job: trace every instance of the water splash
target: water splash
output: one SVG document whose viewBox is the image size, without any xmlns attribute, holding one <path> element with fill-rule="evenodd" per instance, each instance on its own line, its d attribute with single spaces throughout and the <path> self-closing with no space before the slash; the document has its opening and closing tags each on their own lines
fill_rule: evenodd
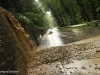
<svg viewBox="0 0 100 75">
<path fill-rule="evenodd" d="M 56 46 L 63 46 L 64 45 L 60 37 L 60 33 L 58 29 L 56 28 L 51 28 L 53 29 L 48 29 L 48 30 L 43 37 L 40 43 L 39 49 L 43 48 L 41 49 L 45 48 L 48 48 Z"/>
<path fill-rule="evenodd" d="M 54 29 L 49 29 L 47 33 L 51 31 L 54 32 L 52 34 L 48 34 L 48 40 L 50 41 L 50 45 L 53 46 L 58 46 L 63 45 L 62 42 L 62 41 L 59 36 L 60 36 L 60 34 L 58 30 L 57 32 L 57 28 L 52 28 Z"/>
<path fill-rule="evenodd" d="M 27 32 L 25 32 L 23 27 L 21 27 L 20 23 L 15 19 L 13 15 L 12 15 L 6 10 L 0 7 L 0 13 L 2 14 L 3 18 L 5 21 L 8 28 L 9 28 L 13 35 L 15 40 L 16 40 L 17 43 L 19 47 L 26 56 L 28 52 L 35 49 L 34 45 L 32 40 L 29 39 L 29 35 L 27 34 L 25 33 Z"/>
</svg>

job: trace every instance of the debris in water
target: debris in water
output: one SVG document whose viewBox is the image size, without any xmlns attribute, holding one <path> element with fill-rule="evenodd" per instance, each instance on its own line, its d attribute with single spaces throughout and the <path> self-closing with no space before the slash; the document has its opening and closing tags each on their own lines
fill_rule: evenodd
<svg viewBox="0 0 100 75">
<path fill-rule="evenodd" d="M 54 32 L 50 31 L 49 30 L 48 34 L 52 34 Z"/>
</svg>

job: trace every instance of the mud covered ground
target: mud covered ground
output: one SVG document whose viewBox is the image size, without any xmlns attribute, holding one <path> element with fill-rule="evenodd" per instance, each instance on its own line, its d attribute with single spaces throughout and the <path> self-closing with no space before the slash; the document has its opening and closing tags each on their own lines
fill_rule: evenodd
<svg viewBox="0 0 100 75">
<path fill-rule="evenodd" d="M 28 61 L 28 75 L 100 75 L 100 36 L 96 37 L 95 37 L 88 39 L 84 40 L 70 44 L 69 44 L 65 46 L 52 47 L 50 48 L 39 50 L 33 54 L 32 59 Z"/>
</svg>

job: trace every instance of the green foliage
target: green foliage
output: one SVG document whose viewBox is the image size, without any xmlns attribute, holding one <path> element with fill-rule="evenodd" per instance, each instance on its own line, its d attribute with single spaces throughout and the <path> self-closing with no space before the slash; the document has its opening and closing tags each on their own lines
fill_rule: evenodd
<svg viewBox="0 0 100 75">
<path fill-rule="evenodd" d="M 29 22 L 29 19 L 26 16 L 22 15 L 21 13 L 11 12 L 16 18 L 19 22 L 23 22 L 22 24 L 24 23 L 25 25 L 27 22 Z M 24 22 L 25 22 L 25 23 Z"/>
<path fill-rule="evenodd" d="M 100 1 L 98 0 L 40 0 L 45 7 L 48 12 L 49 9 L 52 13 L 52 14 L 56 20 L 59 25 L 59 26 L 64 27 L 62 26 L 70 25 L 74 24 L 81 23 L 89 21 L 97 20 L 100 19 L 99 15 L 100 17 Z"/>
<path fill-rule="evenodd" d="M 9 0 L 9 1 L 11 4 L 11 6 L 10 11 L 21 24 L 24 28 L 30 27 L 30 26 L 39 28 L 40 27 L 46 28 L 47 26 L 46 25 L 48 24 L 47 21 L 44 20 L 46 19 L 45 16 L 46 14 L 45 13 L 41 7 L 42 6 L 40 6 L 33 0 L 28 0 L 30 1 L 26 0 L 16 0 L 18 1 L 13 0 Z"/>
<path fill-rule="evenodd" d="M 85 22 L 90 21 L 96 20 L 100 19 L 100 1 L 98 0 L 39 0 L 39 3 L 37 3 L 33 0 L 9 0 L 9 2 L 11 6 L 10 10 L 13 14 L 19 21 L 24 27 L 28 27 L 30 26 L 40 28 L 40 27 L 45 28 L 49 27 L 50 23 L 51 24 L 50 20 L 47 20 L 46 13 L 47 11 L 51 11 L 51 13 L 55 20 L 58 24 L 60 27 L 76 24 Z"/>
<path fill-rule="evenodd" d="M 100 11 L 100 7 L 99 6 L 96 10 L 97 12 Z"/>
<path fill-rule="evenodd" d="M 47 9 L 52 12 L 53 17 L 55 18 L 57 23 L 61 26 L 64 26 L 62 25 L 67 24 L 66 19 L 67 21 L 67 15 L 65 13 L 63 7 L 61 10 L 62 5 L 61 7 L 59 0 L 39 0 L 43 3 L 42 4 L 46 6 L 46 8 L 45 12 Z M 63 17 L 63 21 L 62 19 Z"/>
</svg>

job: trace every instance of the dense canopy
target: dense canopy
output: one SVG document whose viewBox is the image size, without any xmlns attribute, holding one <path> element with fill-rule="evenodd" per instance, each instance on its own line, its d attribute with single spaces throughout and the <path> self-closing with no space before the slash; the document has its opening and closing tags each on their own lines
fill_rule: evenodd
<svg viewBox="0 0 100 75">
<path fill-rule="evenodd" d="M 49 23 L 50 23 L 48 19 L 47 20 L 47 16 L 46 12 L 50 11 L 52 15 L 55 20 L 58 25 L 59 26 L 61 27 L 75 24 L 91 21 L 95 20 L 99 20 L 100 19 L 99 15 L 100 17 L 100 0 L 36 0 L 38 1 L 32 0 L 0 0 L 0 5 L 4 8 L 5 8 L 11 12 L 22 24 L 25 28 L 30 26 L 39 28 L 40 27 L 46 28 L 49 27 Z M 53 23 L 55 23 L 54 21 Z"/>
</svg>

